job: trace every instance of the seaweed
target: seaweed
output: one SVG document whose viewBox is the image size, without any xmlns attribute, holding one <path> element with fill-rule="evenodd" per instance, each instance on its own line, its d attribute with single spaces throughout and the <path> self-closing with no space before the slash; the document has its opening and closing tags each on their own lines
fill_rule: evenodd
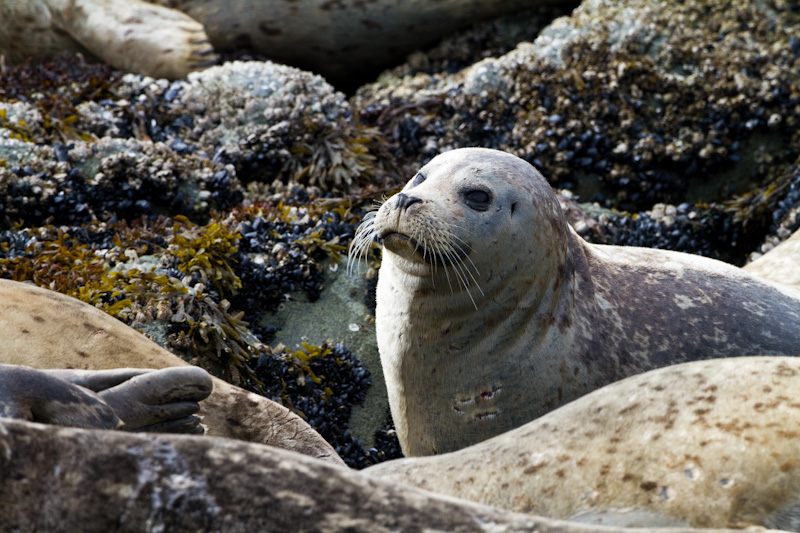
<svg viewBox="0 0 800 533">
<path fill-rule="evenodd" d="M 353 405 L 363 402 L 367 390 L 371 383 L 370 373 L 352 353 L 342 344 L 324 343 L 319 346 L 304 342 L 301 348 L 292 350 L 280 345 L 263 353 L 255 366 L 256 375 L 262 379 L 265 394 L 288 407 L 303 418 L 329 442 L 349 466 L 360 469 L 386 459 L 376 448 L 366 449 L 361 441 L 353 438 L 348 425 Z"/>
</svg>

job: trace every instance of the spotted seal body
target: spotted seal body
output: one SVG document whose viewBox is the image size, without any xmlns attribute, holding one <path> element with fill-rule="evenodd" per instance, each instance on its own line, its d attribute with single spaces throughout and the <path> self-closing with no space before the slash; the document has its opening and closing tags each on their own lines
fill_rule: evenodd
<svg viewBox="0 0 800 533">
<path fill-rule="evenodd" d="M 307 0 L 155 0 L 151 3 L 141 0 L 0 0 L 0 51 L 11 64 L 31 56 L 43 58 L 70 51 L 96 57 L 121 69 L 157 77 L 180 78 L 216 59 L 211 44 L 219 51 L 249 49 L 273 60 L 313 71 L 340 80 L 359 72 L 380 70 L 402 61 L 408 53 L 433 44 L 445 35 L 473 23 L 521 9 L 560 3 L 556 0 L 506 0 L 500 3 L 481 0 L 373 0 L 352 2 Z"/>
<path fill-rule="evenodd" d="M 800 360 L 792 357 L 745 357 L 729 359 L 697 361 L 655 370 L 607 386 L 512 431 L 467 448 L 439 456 L 402 459 L 366 468 L 367 474 L 509 510 L 569 520 L 626 527 L 687 526 L 709 528 L 759 526 L 800 532 L 800 379 Z"/>
<path fill-rule="evenodd" d="M 189 367 L 187 363 L 116 319 L 92 306 L 70 297 L 29 284 L 0 279 L 0 329 L 3 333 L 3 341 L 0 345 L 0 363 L 26 366 L 41 369 L 101 370 L 122 367 L 160 369 L 172 367 Z M 213 377 L 213 393 L 201 403 L 200 414 L 210 436 L 219 436 L 272 445 L 303 453 L 338 464 L 344 464 L 330 445 L 305 422 L 282 406 Z M 131 415 L 137 415 L 135 405 L 129 405 Z"/>
<path fill-rule="evenodd" d="M 790 289 L 771 284 L 732 266 L 706 258 L 668 251 L 587 244 L 571 230 L 548 183 L 529 163 L 504 152 L 471 148 L 439 154 L 359 229 L 354 252 L 377 236 L 385 241 L 378 284 L 376 322 L 379 348 L 393 416 L 404 453 L 409 457 L 457 450 L 519 426 L 604 385 L 650 369 L 691 360 L 750 354 L 800 355 L 800 299 Z"/>
</svg>

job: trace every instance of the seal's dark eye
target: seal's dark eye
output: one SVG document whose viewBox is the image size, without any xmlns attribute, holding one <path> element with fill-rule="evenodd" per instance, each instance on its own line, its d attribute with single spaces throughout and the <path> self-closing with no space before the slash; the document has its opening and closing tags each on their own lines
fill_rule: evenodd
<svg viewBox="0 0 800 533">
<path fill-rule="evenodd" d="M 409 186 L 409 188 L 412 188 L 418 185 L 423 182 L 427 178 L 423 174 L 419 173 L 410 181 Z"/>
<path fill-rule="evenodd" d="M 484 211 L 488 210 L 492 197 L 487 191 L 480 189 L 469 189 L 464 192 L 465 201 L 470 208 L 479 211 Z"/>
</svg>

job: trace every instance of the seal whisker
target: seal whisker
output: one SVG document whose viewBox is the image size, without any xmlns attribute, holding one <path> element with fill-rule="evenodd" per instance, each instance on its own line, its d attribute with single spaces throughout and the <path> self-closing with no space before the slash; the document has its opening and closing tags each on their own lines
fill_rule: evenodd
<svg viewBox="0 0 800 533">
<path fill-rule="evenodd" d="M 465 291 L 468 295 L 476 311 L 479 309 L 474 299 L 468 286 L 468 282 L 462 277 L 460 277 L 464 275 L 460 275 L 459 278 L 463 287 Z"/>
<path fill-rule="evenodd" d="M 467 255 L 464 249 L 456 240 L 461 240 L 451 233 L 447 235 L 447 239 L 442 240 L 447 243 L 448 252 L 447 257 L 449 263 L 454 266 L 458 266 L 461 273 L 464 274 L 465 280 L 464 282 L 465 286 L 469 285 L 467 277 L 471 278 L 476 285 L 478 285 L 477 280 L 472 274 L 470 270 L 465 264 L 464 259 L 468 260 L 479 275 L 479 273 L 473 262 Z"/>
<path fill-rule="evenodd" d="M 429 246 L 428 242 L 427 237 L 423 235 L 422 240 L 424 244 L 423 259 L 430 263 L 433 267 L 432 280 L 432 284 L 435 289 L 435 279 L 437 272 L 437 263 L 435 255 L 433 251 L 429 251 Z M 428 259 L 427 255 L 430 255 L 431 259 Z"/>
<path fill-rule="evenodd" d="M 458 247 L 462 257 L 468 260 L 477 275 L 480 275 L 480 271 L 470 257 L 467 251 L 460 245 L 462 244 L 468 248 L 468 249 L 472 249 L 470 245 L 456 235 L 453 235 L 453 240 L 459 242 L 454 242 L 453 245 Z M 461 244 L 457 244 L 460 242 Z"/>
<path fill-rule="evenodd" d="M 370 211 L 364 215 L 361 223 L 356 230 L 355 234 L 348 250 L 347 275 L 352 276 L 354 272 L 354 265 L 358 266 L 358 264 L 362 258 L 366 261 L 369 248 L 375 240 L 376 235 L 375 226 L 375 222 L 377 211 Z"/>
<path fill-rule="evenodd" d="M 420 247 L 422 247 L 422 251 L 423 259 L 425 259 L 427 251 L 427 246 L 425 245 L 424 232 L 419 228 L 414 228 L 412 232 L 411 237 L 415 244 L 414 249 L 414 253 L 418 255 Z"/>
<path fill-rule="evenodd" d="M 465 265 L 464 258 L 468 261 L 474 270 L 476 275 L 481 275 L 477 267 L 458 243 L 453 243 L 451 247 L 456 247 L 461 254 L 457 254 L 460 259 L 460 263 L 463 269 L 463 272 L 471 278 L 483 297 L 484 293 L 477 279 L 470 269 Z"/>
<path fill-rule="evenodd" d="M 433 263 L 435 265 L 441 261 L 443 265 L 443 270 L 445 275 L 452 295 L 454 292 L 453 287 L 449 276 L 446 262 L 442 260 L 445 256 L 445 252 L 442 248 L 441 241 L 435 240 L 433 244 L 435 249 L 435 255 Z M 432 274 L 434 280 L 436 276 Z M 436 268 L 434 265 L 434 270 Z"/>
<path fill-rule="evenodd" d="M 469 286 L 470 284 L 467 275 L 472 276 L 466 268 L 463 261 L 459 261 L 450 263 L 454 270 L 458 275 L 460 281 L 465 291 L 466 291 L 476 310 L 478 310 L 478 307 L 471 293 Z M 473 276 L 473 280 L 476 286 L 483 296 L 483 292 L 480 288 Z M 449 253 L 456 255 L 453 251 Z"/>
<path fill-rule="evenodd" d="M 440 254 L 447 259 L 447 264 L 445 264 L 445 272 L 447 275 L 448 266 L 452 269 L 461 286 L 466 291 L 476 310 L 478 310 L 478 307 L 473 297 L 469 288 L 469 280 L 465 274 L 465 268 L 463 262 L 451 246 L 441 248 Z M 454 293 L 452 285 L 450 285 L 451 293 Z"/>
<path fill-rule="evenodd" d="M 441 228 L 428 228 L 427 232 L 433 239 L 437 245 L 436 250 L 436 259 L 433 263 L 435 273 L 436 263 L 441 262 L 445 268 L 445 274 L 452 294 L 454 291 L 448 272 L 448 268 L 451 268 L 457 279 L 460 286 L 466 290 L 474 306 L 478 309 L 476 304 L 469 288 L 470 284 L 469 279 L 471 278 L 482 295 L 484 294 L 475 277 L 465 265 L 463 259 L 466 255 L 462 247 L 453 241 L 454 233 L 449 229 L 454 225 L 448 224 L 445 229 L 445 231 Z"/>
<path fill-rule="evenodd" d="M 364 231 L 361 235 L 357 236 L 351 244 L 348 255 L 347 272 L 348 275 L 352 275 L 354 270 L 354 266 L 357 267 L 362 257 L 366 258 L 367 249 L 371 243 L 374 237 L 374 233 L 371 231 Z"/>
</svg>

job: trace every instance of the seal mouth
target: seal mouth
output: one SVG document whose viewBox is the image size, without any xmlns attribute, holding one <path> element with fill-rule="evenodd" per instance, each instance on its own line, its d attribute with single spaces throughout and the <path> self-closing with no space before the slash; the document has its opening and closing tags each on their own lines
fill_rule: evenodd
<svg viewBox="0 0 800 533">
<path fill-rule="evenodd" d="M 451 266 L 462 263 L 467 256 L 472 247 L 466 246 L 460 247 L 456 249 L 450 249 L 448 254 L 446 255 L 408 235 L 395 231 L 388 231 L 378 237 L 383 240 L 383 245 L 396 254 L 406 257 L 415 257 L 432 266 Z"/>
<path fill-rule="evenodd" d="M 391 245 L 403 244 L 407 244 L 411 245 L 416 249 L 420 248 L 419 242 L 415 239 L 405 234 L 395 231 L 387 231 L 386 233 L 378 235 L 379 239 L 383 240 L 385 246 L 388 242 Z"/>
<path fill-rule="evenodd" d="M 430 254 L 426 253 L 425 247 L 420 244 L 417 240 L 405 234 L 394 231 L 389 231 L 378 236 L 383 242 L 384 246 L 396 254 L 406 257 L 410 257 L 414 256 L 427 262 Z"/>
</svg>

